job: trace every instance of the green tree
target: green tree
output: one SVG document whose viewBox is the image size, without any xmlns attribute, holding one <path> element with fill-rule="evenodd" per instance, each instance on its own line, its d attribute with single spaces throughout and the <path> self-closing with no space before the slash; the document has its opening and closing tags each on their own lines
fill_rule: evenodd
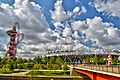
<svg viewBox="0 0 120 80">
<path fill-rule="evenodd" d="M 14 69 L 13 65 L 14 63 L 14 62 L 13 58 L 10 58 L 6 60 L 6 63 L 10 65 L 10 69 Z"/>
<path fill-rule="evenodd" d="M 27 63 L 27 60 L 25 59 L 23 59 L 23 63 Z"/>
<path fill-rule="evenodd" d="M 2 58 L 0 56 L 0 63 L 1 65 Z"/>
<path fill-rule="evenodd" d="M 112 59 L 112 63 L 116 65 L 119 61 L 117 57 L 115 57 Z"/>
<path fill-rule="evenodd" d="M 58 64 L 54 64 L 52 67 L 52 69 L 57 70 L 61 70 L 62 68 L 62 66 Z"/>
<path fill-rule="evenodd" d="M 41 60 L 43 64 L 47 64 L 48 62 L 48 57 L 42 57 Z"/>
<path fill-rule="evenodd" d="M 101 56 L 99 59 L 99 63 L 101 64 L 105 64 L 104 58 Z"/>
<path fill-rule="evenodd" d="M 2 58 L 1 63 L 3 66 L 5 64 L 7 59 L 6 58 Z"/>
<path fill-rule="evenodd" d="M 27 65 L 27 69 L 32 69 L 34 65 L 33 63 L 28 63 Z"/>
<path fill-rule="evenodd" d="M 55 62 L 58 64 L 61 64 L 63 60 L 62 59 L 61 57 L 57 57 Z"/>
<path fill-rule="evenodd" d="M 13 64 L 14 63 L 13 59 L 10 58 L 6 60 L 6 63 L 9 64 Z"/>
<path fill-rule="evenodd" d="M 88 56 L 86 56 L 85 61 L 85 63 L 90 64 L 90 57 Z"/>
<path fill-rule="evenodd" d="M 17 59 L 18 58 L 14 57 L 11 59 L 15 62 Z"/>
<path fill-rule="evenodd" d="M 36 70 L 41 69 L 41 64 L 34 64 L 33 69 L 38 69 Z"/>
<path fill-rule="evenodd" d="M 97 65 L 98 63 L 98 59 L 96 54 L 93 58 L 93 63 Z"/>
<path fill-rule="evenodd" d="M 63 66 L 63 70 L 69 70 L 69 68 L 67 64 L 64 64 Z"/>
<path fill-rule="evenodd" d="M 10 64 L 7 64 L 3 65 L 2 69 L 5 70 L 10 70 L 11 69 L 11 65 Z"/>
<path fill-rule="evenodd" d="M 27 63 L 32 63 L 32 59 L 30 57 L 27 61 Z"/>
<path fill-rule="evenodd" d="M 37 64 L 41 64 L 42 62 L 40 57 L 39 56 L 35 58 L 34 57 L 33 62 Z"/>
<path fill-rule="evenodd" d="M 42 64 L 42 69 L 48 69 L 48 65 L 44 64 Z"/>
<path fill-rule="evenodd" d="M 19 69 L 23 69 L 24 64 L 22 63 L 18 64 L 17 65 L 18 70 Z"/>
<path fill-rule="evenodd" d="M 47 67 L 47 69 L 51 70 L 53 68 L 52 64 L 48 64 Z"/>
<path fill-rule="evenodd" d="M 23 63 L 23 59 L 22 58 L 18 58 L 16 61 L 17 64 Z"/>
<path fill-rule="evenodd" d="M 15 69 L 17 69 L 17 64 L 15 62 L 13 65 L 14 70 Z"/>
<path fill-rule="evenodd" d="M 29 69 L 27 68 L 28 66 L 27 65 L 29 64 L 25 63 L 24 64 L 23 69 Z"/>
<path fill-rule="evenodd" d="M 54 64 L 55 60 L 55 57 L 50 57 L 49 62 L 50 64 Z"/>
</svg>

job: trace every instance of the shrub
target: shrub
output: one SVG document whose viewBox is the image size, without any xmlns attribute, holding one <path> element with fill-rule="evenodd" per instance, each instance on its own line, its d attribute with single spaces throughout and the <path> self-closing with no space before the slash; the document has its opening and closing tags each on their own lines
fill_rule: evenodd
<svg viewBox="0 0 120 80">
<path fill-rule="evenodd" d="M 63 60 L 62 59 L 61 57 L 57 57 L 56 59 L 56 63 L 59 64 L 61 64 Z"/>
<path fill-rule="evenodd" d="M 38 69 L 36 70 L 41 69 L 41 65 L 39 64 L 34 64 L 33 69 Z"/>
<path fill-rule="evenodd" d="M 10 64 L 5 64 L 7 65 L 3 65 L 2 69 L 5 70 L 10 70 L 11 66 Z"/>
<path fill-rule="evenodd" d="M 13 64 L 13 68 L 16 69 L 17 69 L 17 64 L 15 64 L 17 63 Z"/>
<path fill-rule="evenodd" d="M 63 70 L 69 70 L 69 68 L 67 64 L 64 64 L 63 66 Z"/>
<path fill-rule="evenodd" d="M 47 68 L 47 69 L 51 70 L 53 68 L 52 64 L 49 64 Z"/>
<path fill-rule="evenodd" d="M 17 68 L 19 69 L 23 69 L 24 64 L 20 63 L 22 64 L 17 64 Z"/>
<path fill-rule="evenodd" d="M 25 64 L 27 65 L 27 69 L 32 69 L 34 65 L 35 64 L 27 63 L 29 64 Z"/>
<path fill-rule="evenodd" d="M 62 69 L 61 65 L 55 64 L 54 64 L 52 69 L 57 70 L 61 70 Z"/>
<path fill-rule="evenodd" d="M 48 65 L 42 64 L 42 69 L 48 69 Z"/>
</svg>

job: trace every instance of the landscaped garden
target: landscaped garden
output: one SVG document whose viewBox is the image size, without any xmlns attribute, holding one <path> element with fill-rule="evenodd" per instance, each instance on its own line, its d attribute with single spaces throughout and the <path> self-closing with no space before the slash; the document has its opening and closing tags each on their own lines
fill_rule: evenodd
<svg viewBox="0 0 120 80">
<path fill-rule="evenodd" d="M 63 61 L 61 57 L 53 57 L 47 58 L 49 57 L 42 57 L 44 58 L 40 57 L 36 57 L 38 58 L 30 59 L 32 58 L 27 59 L 17 58 L 0 58 L 0 73 L 4 73 L 7 74 L 8 72 L 8 74 L 12 73 L 21 72 L 25 70 L 69 70 L 69 66 L 68 68 L 67 64 L 62 64 Z"/>
</svg>

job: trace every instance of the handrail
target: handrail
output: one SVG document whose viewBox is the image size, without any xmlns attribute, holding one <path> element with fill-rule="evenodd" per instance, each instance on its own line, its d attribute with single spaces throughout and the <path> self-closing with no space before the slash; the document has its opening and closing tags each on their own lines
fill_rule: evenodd
<svg viewBox="0 0 120 80">
<path fill-rule="evenodd" d="M 85 65 L 81 64 L 83 65 L 74 65 L 74 67 L 87 68 L 88 69 L 100 71 L 113 73 L 120 74 L 120 65 L 95 65 L 83 64 Z"/>
</svg>

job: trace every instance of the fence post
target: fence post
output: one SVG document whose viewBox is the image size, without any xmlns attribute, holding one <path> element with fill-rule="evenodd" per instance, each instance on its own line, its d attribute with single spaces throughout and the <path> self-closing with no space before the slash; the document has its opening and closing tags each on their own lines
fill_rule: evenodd
<svg viewBox="0 0 120 80">
<path fill-rule="evenodd" d="M 103 70 L 103 65 L 102 67 L 102 72 Z"/>
<path fill-rule="evenodd" d="M 96 69 L 97 71 L 97 67 L 96 65 Z"/>
<path fill-rule="evenodd" d="M 113 72 L 113 64 L 112 66 L 112 74 Z"/>
<path fill-rule="evenodd" d="M 108 71 L 108 64 L 107 66 L 107 73 Z"/>
<path fill-rule="evenodd" d="M 99 67 L 99 72 L 100 70 L 100 65 Z"/>
<path fill-rule="evenodd" d="M 120 66 L 118 66 L 118 73 L 120 73 Z"/>
</svg>

